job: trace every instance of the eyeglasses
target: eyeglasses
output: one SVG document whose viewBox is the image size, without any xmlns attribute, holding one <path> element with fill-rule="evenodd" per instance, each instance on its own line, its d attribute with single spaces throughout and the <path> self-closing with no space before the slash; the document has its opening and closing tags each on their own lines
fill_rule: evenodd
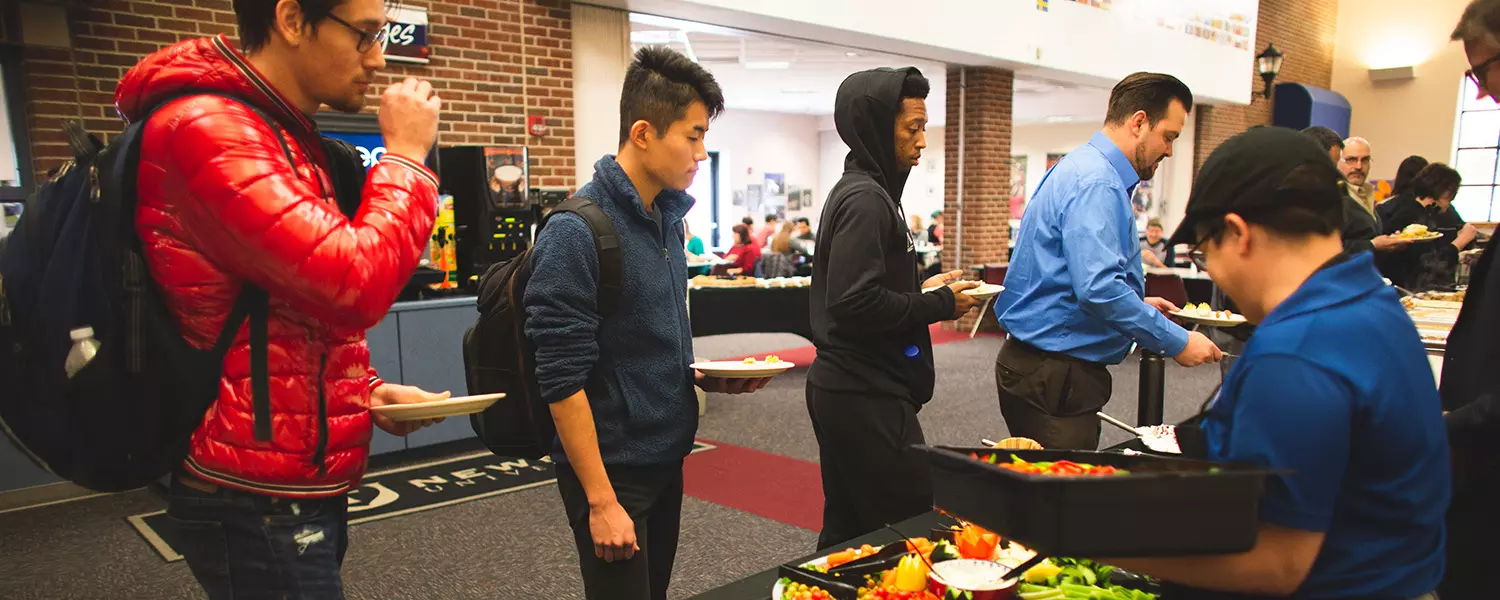
<svg viewBox="0 0 1500 600">
<path fill-rule="evenodd" d="M 1490 66 L 1500 61 L 1500 53 L 1493 57 L 1473 67 L 1465 72 L 1465 76 L 1473 82 L 1479 90 L 1484 90 L 1484 85 L 1482 80 L 1483 74 Z"/>
<path fill-rule="evenodd" d="M 376 31 L 368 31 L 360 28 L 330 13 L 326 16 L 331 20 L 347 28 L 359 37 L 355 49 L 362 54 L 367 52 L 378 43 L 384 50 L 388 36 L 388 28 L 383 25 Z"/>
<path fill-rule="evenodd" d="M 1207 271 L 1206 256 L 1203 251 L 1194 249 L 1189 253 L 1189 257 L 1193 265 L 1200 271 Z"/>
<path fill-rule="evenodd" d="M 1342 160 L 1349 164 L 1368 165 L 1372 164 L 1372 157 L 1368 156 L 1362 157 L 1343 157 Z"/>
</svg>

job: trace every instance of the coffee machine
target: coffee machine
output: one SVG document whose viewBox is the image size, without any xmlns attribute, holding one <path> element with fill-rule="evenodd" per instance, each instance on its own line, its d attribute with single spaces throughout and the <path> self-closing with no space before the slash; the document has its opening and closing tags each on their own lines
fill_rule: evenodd
<svg viewBox="0 0 1500 600">
<path fill-rule="evenodd" d="M 439 149 L 439 158 L 443 169 L 441 179 L 444 193 L 453 196 L 456 252 L 460 285 L 468 290 L 476 287 L 479 278 L 490 265 L 508 260 L 529 249 L 539 214 L 530 193 L 527 148 L 519 146 L 458 146 Z"/>
</svg>

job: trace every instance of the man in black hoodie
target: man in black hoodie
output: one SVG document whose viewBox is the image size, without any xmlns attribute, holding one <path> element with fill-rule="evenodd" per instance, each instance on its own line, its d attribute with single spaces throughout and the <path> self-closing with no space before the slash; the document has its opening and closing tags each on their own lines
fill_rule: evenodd
<svg viewBox="0 0 1500 600">
<path fill-rule="evenodd" d="M 927 81 L 916 68 L 883 68 L 854 73 L 840 85 L 834 114 L 837 131 L 850 149 L 843 176 L 830 192 L 821 216 L 815 254 L 810 315 L 817 355 L 808 374 L 807 405 L 819 444 L 825 506 L 819 548 L 825 548 L 932 509 L 932 490 L 926 457 L 910 447 L 925 442 L 916 414 L 933 394 L 934 372 L 929 324 L 960 317 L 978 304 L 970 295 L 956 293 L 979 285 L 973 282 L 957 282 L 959 271 L 938 275 L 919 286 L 915 247 L 900 200 L 910 169 L 917 164 L 925 144 Z"/>
</svg>

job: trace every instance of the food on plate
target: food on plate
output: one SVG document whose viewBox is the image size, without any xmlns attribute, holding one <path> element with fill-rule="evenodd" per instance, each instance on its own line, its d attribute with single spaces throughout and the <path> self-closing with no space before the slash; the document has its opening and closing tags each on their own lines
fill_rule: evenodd
<svg viewBox="0 0 1500 600">
<path fill-rule="evenodd" d="M 897 590 L 908 592 L 920 592 L 926 589 L 929 570 L 923 558 L 915 554 L 908 554 L 900 560 L 896 568 L 891 570 L 894 574 L 894 585 Z"/>
<path fill-rule="evenodd" d="M 1429 230 L 1427 226 L 1420 224 L 1412 224 L 1405 227 L 1402 231 L 1397 234 L 1397 237 L 1408 239 L 1427 236 Z"/>
<path fill-rule="evenodd" d="M 1023 437 L 1009 437 L 998 442 L 992 447 L 998 449 L 1021 450 L 1039 450 L 1044 448 L 1039 442 L 1032 439 Z"/>
<path fill-rule="evenodd" d="M 1416 295 L 1422 299 L 1453 302 L 1463 302 L 1465 297 L 1465 289 L 1453 292 L 1438 292 L 1434 291 L 1420 293 Z"/>
<path fill-rule="evenodd" d="M 1237 321 L 1243 321 L 1247 319 L 1243 316 L 1226 310 L 1215 311 L 1206 303 L 1201 303 L 1196 305 L 1189 303 L 1181 309 L 1180 314 L 1184 316 L 1200 318 Z"/>
<path fill-rule="evenodd" d="M 962 558 L 962 554 L 958 550 L 957 546 L 945 540 L 942 540 L 933 546 L 928 554 L 929 562 L 936 563 Z"/>
<path fill-rule="evenodd" d="M 851 548 L 828 556 L 827 565 L 823 572 L 853 561 L 879 552 L 883 547 L 877 547 L 866 544 L 858 548 Z"/>
<path fill-rule="evenodd" d="M 791 581 L 788 577 L 781 580 L 783 592 L 780 600 L 834 600 L 832 595 L 818 587 L 814 586 L 808 586 L 804 584 Z"/>
<path fill-rule="evenodd" d="M 1001 468 L 1027 474 L 1058 476 L 1096 476 L 1125 475 L 1130 474 L 1127 470 L 1105 465 L 1099 466 L 1068 461 L 1029 462 L 1012 453 L 1010 462 L 999 462 L 998 454 L 993 454 L 983 457 L 971 452 L 969 458 L 983 461 Z"/>
<path fill-rule="evenodd" d="M 1097 564 L 1090 561 L 1065 558 L 1050 558 L 1026 573 L 1018 589 L 1021 600 L 1061 600 L 1067 598 L 1083 598 L 1105 600 L 1154 600 L 1158 597 L 1154 591 L 1160 588 L 1154 580 L 1110 566 Z M 1037 570 L 1044 566 L 1050 567 L 1044 571 Z"/>
<path fill-rule="evenodd" d="M 743 361 L 744 364 L 754 364 L 758 361 L 753 357 L 746 357 Z"/>
<path fill-rule="evenodd" d="M 955 534 L 956 545 L 960 558 L 992 560 L 999 542 L 998 535 L 972 524 L 966 524 L 960 531 Z"/>
<path fill-rule="evenodd" d="M 765 362 L 773 364 L 780 363 L 781 361 L 778 356 L 774 355 L 766 355 Z"/>
</svg>

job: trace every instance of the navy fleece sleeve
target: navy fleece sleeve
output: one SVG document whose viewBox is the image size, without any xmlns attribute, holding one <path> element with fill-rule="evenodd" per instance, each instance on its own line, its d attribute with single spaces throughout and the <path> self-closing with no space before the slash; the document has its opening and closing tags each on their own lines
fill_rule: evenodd
<svg viewBox="0 0 1500 600">
<path fill-rule="evenodd" d="M 550 218 L 532 250 L 533 273 L 525 291 L 523 303 L 526 311 L 525 334 L 536 347 L 537 377 L 543 400 L 550 403 L 565 399 L 583 388 L 599 356 L 597 333 L 600 321 L 597 303 L 598 258 L 590 229 L 580 217 L 570 213 L 561 213 Z"/>
<path fill-rule="evenodd" d="M 895 331 L 951 319 L 955 303 L 951 290 L 945 288 L 929 293 L 898 293 L 884 287 L 888 233 L 893 226 L 894 211 L 888 207 L 885 197 L 861 199 L 850 199 L 842 203 L 821 235 L 831 236 L 826 273 L 814 274 L 827 279 L 828 314 L 842 323 L 856 325 L 870 331 Z"/>
</svg>

